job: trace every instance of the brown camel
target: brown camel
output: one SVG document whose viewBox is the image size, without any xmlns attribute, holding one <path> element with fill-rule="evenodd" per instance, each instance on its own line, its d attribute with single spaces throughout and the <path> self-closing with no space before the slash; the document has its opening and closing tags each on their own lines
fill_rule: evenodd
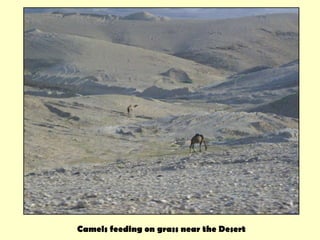
<svg viewBox="0 0 320 240">
<path fill-rule="evenodd" d="M 137 107 L 139 105 L 132 105 L 134 106 L 130 105 L 127 107 L 127 113 L 129 114 L 133 112 L 133 109 Z"/>
<path fill-rule="evenodd" d="M 201 147 L 202 143 L 204 143 L 205 149 L 206 151 L 207 149 L 207 147 L 206 142 L 203 135 L 197 133 L 196 135 L 192 137 L 190 147 L 189 145 L 190 153 L 192 148 L 194 153 L 195 152 L 194 145 L 195 143 L 199 143 L 200 149 L 199 151 L 201 152 Z"/>
</svg>

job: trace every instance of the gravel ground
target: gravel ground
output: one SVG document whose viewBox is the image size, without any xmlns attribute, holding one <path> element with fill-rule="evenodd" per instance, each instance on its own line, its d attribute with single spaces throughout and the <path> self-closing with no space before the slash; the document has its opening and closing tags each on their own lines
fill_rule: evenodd
<svg viewBox="0 0 320 240">
<path fill-rule="evenodd" d="M 24 214 L 31 214 L 299 214 L 299 181 L 298 143 L 294 140 L 286 142 L 265 142 L 246 144 L 225 145 L 215 152 L 199 152 L 178 156 L 155 157 L 137 161 L 120 159 L 107 164 L 85 164 L 61 168 L 57 168 L 26 173 L 24 180 Z"/>
</svg>

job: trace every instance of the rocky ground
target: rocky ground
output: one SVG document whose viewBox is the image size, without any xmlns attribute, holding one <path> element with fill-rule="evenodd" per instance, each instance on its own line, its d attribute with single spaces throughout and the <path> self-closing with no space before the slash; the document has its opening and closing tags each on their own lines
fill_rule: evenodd
<svg viewBox="0 0 320 240">
<path fill-rule="evenodd" d="M 180 102 L 173 103 L 122 96 L 97 96 L 57 99 L 25 96 L 25 141 L 24 214 L 298 214 L 299 207 L 298 119 L 271 114 L 238 112 L 231 109 L 223 110 L 227 106 L 219 105 L 200 105 L 208 107 L 199 109 L 199 104 Z M 199 152 L 199 145 L 195 146 L 196 152 L 189 152 L 190 139 L 196 131 L 205 134 L 208 146 L 207 151 Z M 139 104 L 133 115 L 127 115 L 124 108 L 131 100 Z"/>
<path fill-rule="evenodd" d="M 120 159 L 108 164 L 85 164 L 77 166 L 70 166 L 29 173 L 25 175 L 24 183 L 25 187 L 24 208 L 25 214 L 297 214 L 299 210 L 299 187 L 297 141 L 271 143 L 266 142 L 238 145 L 220 145 L 215 151 L 199 152 L 189 154 L 186 152 L 185 156 L 165 156 L 129 162 L 124 159 Z"/>
</svg>

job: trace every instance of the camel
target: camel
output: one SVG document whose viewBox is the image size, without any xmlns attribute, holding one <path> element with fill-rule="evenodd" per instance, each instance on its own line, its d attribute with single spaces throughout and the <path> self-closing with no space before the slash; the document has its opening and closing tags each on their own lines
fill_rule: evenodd
<svg viewBox="0 0 320 240">
<path fill-rule="evenodd" d="M 132 107 L 131 103 L 127 108 L 127 113 L 129 114 L 133 112 L 133 109 L 137 107 L 139 105 L 133 105 Z"/>
<path fill-rule="evenodd" d="M 199 151 L 201 152 L 201 147 L 202 143 L 204 143 L 205 149 L 206 151 L 207 149 L 207 147 L 206 142 L 203 135 L 202 135 L 198 133 L 196 135 L 192 137 L 190 147 L 189 145 L 190 153 L 192 148 L 195 153 L 194 145 L 195 143 L 199 143 L 200 149 Z"/>
</svg>

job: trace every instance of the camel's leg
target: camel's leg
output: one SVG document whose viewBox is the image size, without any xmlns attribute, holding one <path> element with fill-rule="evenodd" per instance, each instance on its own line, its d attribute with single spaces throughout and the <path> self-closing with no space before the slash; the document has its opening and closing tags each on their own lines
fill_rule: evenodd
<svg viewBox="0 0 320 240">
<path fill-rule="evenodd" d="M 189 146 L 190 150 L 190 154 L 191 152 L 191 148 L 193 151 L 194 152 L 195 152 L 194 143 L 190 144 L 190 148 Z"/>
<path fill-rule="evenodd" d="M 202 140 L 199 144 L 199 152 L 201 152 L 201 150 Z"/>
<path fill-rule="evenodd" d="M 207 150 L 207 145 L 205 140 L 203 140 L 204 146 L 205 146 L 205 150 Z"/>
</svg>

